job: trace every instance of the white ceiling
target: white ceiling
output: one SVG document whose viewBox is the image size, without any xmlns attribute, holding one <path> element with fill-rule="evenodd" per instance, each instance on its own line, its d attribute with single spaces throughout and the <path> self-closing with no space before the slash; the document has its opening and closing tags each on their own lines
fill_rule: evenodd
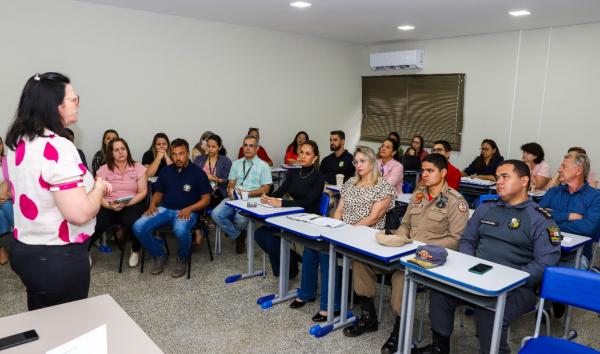
<svg viewBox="0 0 600 354">
<path fill-rule="evenodd" d="M 371 44 L 394 41 L 429 39 L 566 25 L 600 22 L 600 0 L 305 0 L 313 3 L 311 8 L 301 9 L 289 7 L 289 0 L 79 0 L 81 1 L 192 18 L 230 23 L 363 44 Z M 532 12 L 530 16 L 515 18 L 506 13 L 517 9 L 526 9 Z M 415 31 L 405 32 L 397 31 L 396 26 L 410 24 L 416 27 Z"/>
</svg>

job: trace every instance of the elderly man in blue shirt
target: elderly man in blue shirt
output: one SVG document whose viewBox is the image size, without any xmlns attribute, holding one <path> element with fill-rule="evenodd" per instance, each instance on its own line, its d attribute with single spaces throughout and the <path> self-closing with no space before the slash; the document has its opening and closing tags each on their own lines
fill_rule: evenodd
<svg viewBox="0 0 600 354">
<path fill-rule="evenodd" d="M 226 201 L 242 197 L 242 194 L 248 194 L 248 197 L 258 197 L 269 192 L 272 181 L 271 171 L 269 166 L 257 156 L 258 144 L 258 138 L 252 135 L 248 135 L 244 138 L 243 145 L 243 158 L 234 161 L 231 167 L 230 172 L 228 177 L 227 196 L 213 211 L 211 216 L 214 221 L 226 234 L 230 238 L 236 241 L 236 253 L 240 254 L 245 252 L 244 235 L 242 231 L 247 227 L 248 219 L 241 215 L 233 208 L 227 205 Z"/>
<path fill-rule="evenodd" d="M 589 158 L 583 153 L 574 153 L 566 154 L 559 168 L 559 180 L 561 184 L 548 190 L 540 202 L 540 206 L 548 210 L 562 231 L 590 237 L 594 237 L 600 229 L 600 191 L 591 187 L 587 181 L 590 170 Z M 585 247 L 580 267 L 588 270 L 592 252 L 592 247 Z M 563 255 L 560 262 L 564 265 L 574 266 L 574 255 Z"/>
</svg>

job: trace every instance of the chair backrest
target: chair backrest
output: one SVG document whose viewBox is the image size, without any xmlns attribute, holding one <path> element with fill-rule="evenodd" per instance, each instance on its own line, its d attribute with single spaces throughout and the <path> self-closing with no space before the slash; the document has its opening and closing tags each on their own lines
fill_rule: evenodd
<svg viewBox="0 0 600 354">
<path fill-rule="evenodd" d="M 541 293 L 542 298 L 574 306 L 596 312 L 600 312 L 600 274 L 596 273 L 572 268 L 558 267 L 547 267 L 544 272 Z"/>
<path fill-rule="evenodd" d="M 481 194 L 479 198 L 479 202 L 480 204 L 488 200 L 498 199 L 498 195 L 494 194 Z"/>
<path fill-rule="evenodd" d="M 320 199 L 320 204 L 319 211 L 321 215 L 326 216 L 328 212 L 330 200 L 330 194 L 323 192 Z"/>
<path fill-rule="evenodd" d="M 402 191 L 404 194 L 408 194 L 413 192 L 414 188 L 413 184 L 409 182 L 405 181 L 404 180 L 402 187 Z"/>
</svg>

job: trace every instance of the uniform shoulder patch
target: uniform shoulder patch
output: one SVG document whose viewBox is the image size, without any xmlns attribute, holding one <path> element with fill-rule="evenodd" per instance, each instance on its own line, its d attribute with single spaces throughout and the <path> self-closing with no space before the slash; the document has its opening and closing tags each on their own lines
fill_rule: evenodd
<svg viewBox="0 0 600 354">
<path fill-rule="evenodd" d="M 458 203 L 458 210 L 464 213 L 468 211 L 468 207 L 467 203 L 463 200 Z"/>
<path fill-rule="evenodd" d="M 547 228 L 547 232 L 549 237 L 550 243 L 555 246 L 560 245 L 562 237 L 560 230 L 558 226 L 551 226 Z"/>
<path fill-rule="evenodd" d="M 538 206 L 538 207 L 534 208 L 547 219 L 551 219 L 552 217 L 551 210 L 547 208 L 543 208 Z"/>
</svg>

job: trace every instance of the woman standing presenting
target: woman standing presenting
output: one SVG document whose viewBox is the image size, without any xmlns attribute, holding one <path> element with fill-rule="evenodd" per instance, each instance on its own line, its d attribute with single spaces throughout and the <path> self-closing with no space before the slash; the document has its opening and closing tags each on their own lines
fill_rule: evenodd
<svg viewBox="0 0 600 354">
<path fill-rule="evenodd" d="M 12 267 L 26 287 L 28 308 L 32 310 L 86 298 L 88 294 L 90 279 L 90 270 L 87 247 L 84 243 L 94 231 L 95 217 L 99 210 L 102 198 L 110 189 L 110 184 L 99 178 L 95 184 L 90 173 L 83 167 L 75 146 L 63 137 L 66 126 L 76 122 L 79 105 L 79 100 L 68 78 L 60 74 L 51 72 L 43 74 L 36 74 L 27 81 L 20 98 L 16 114 L 6 138 L 8 167 L 14 204 L 14 241 L 11 246 L 10 257 Z"/>
</svg>

